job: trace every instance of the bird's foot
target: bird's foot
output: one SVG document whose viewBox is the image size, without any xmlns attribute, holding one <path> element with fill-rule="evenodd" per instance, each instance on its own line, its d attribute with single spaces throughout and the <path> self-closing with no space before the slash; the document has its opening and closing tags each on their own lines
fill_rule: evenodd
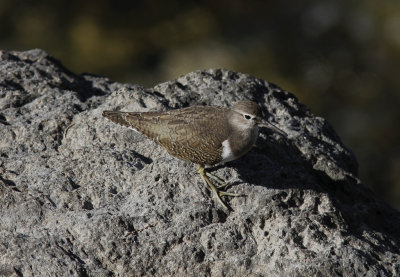
<svg viewBox="0 0 400 277">
<path fill-rule="evenodd" d="M 229 210 L 228 208 L 222 200 L 221 197 L 224 196 L 236 197 L 243 196 L 245 195 L 243 195 L 232 193 L 221 190 L 221 189 L 225 188 L 229 185 L 228 184 L 219 178 L 205 171 L 204 167 L 200 165 L 199 164 L 198 169 L 198 170 L 202 178 L 214 193 L 217 198 L 218 202 L 222 205 L 224 209 Z M 221 184 L 220 185 L 216 187 L 212 183 L 209 178 L 214 179 L 217 183 Z"/>
<path fill-rule="evenodd" d="M 206 176 L 214 180 L 218 183 L 219 183 L 219 186 L 216 186 L 217 189 L 221 189 L 226 188 L 229 184 L 223 180 L 205 171 Z"/>
</svg>

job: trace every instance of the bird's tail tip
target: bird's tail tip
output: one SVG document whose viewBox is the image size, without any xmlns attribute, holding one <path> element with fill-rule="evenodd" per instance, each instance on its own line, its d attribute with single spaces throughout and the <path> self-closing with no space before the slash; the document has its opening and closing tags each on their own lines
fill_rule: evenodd
<svg viewBox="0 0 400 277">
<path fill-rule="evenodd" d="M 102 112 L 102 116 L 105 117 L 107 117 L 113 114 L 114 112 L 115 114 L 115 111 L 105 110 Z"/>
</svg>

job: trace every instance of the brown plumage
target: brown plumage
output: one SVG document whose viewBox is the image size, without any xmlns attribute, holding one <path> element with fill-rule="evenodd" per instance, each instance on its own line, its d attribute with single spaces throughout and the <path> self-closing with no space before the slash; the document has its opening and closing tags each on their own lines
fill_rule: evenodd
<svg viewBox="0 0 400 277">
<path fill-rule="evenodd" d="M 280 132 L 276 127 L 261 119 L 259 106 L 255 102 L 249 101 L 239 101 L 230 109 L 224 107 L 210 106 L 196 106 L 163 112 L 133 112 L 103 111 L 103 116 L 118 124 L 131 128 L 143 134 L 165 148 L 171 155 L 183 160 L 190 161 L 199 165 L 199 171 L 202 177 L 216 194 L 219 201 L 226 208 L 219 196 L 225 195 L 232 196 L 237 195 L 221 191 L 212 184 L 208 178 L 212 178 L 221 184 L 219 188 L 227 186 L 224 182 L 204 171 L 204 165 L 211 165 L 236 159 L 248 152 L 256 141 L 258 134 L 258 126 L 270 127 Z"/>
<path fill-rule="evenodd" d="M 162 146 L 172 155 L 180 159 L 203 165 L 213 165 L 221 161 L 222 149 L 222 142 L 228 138 L 229 128 L 226 118 L 230 109 L 219 107 L 213 107 L 195 106 L 192 107 L 164 112 L 126 112 L 104 111 L 103 116 L 118 124 L 134 129 L 151 139 Z"/>
</svg>

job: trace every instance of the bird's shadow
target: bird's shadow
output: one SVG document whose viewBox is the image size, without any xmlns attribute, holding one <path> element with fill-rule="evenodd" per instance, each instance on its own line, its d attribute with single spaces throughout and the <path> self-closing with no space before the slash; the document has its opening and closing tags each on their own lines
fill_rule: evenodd
<svg viewBox="0 0 400 277">
<path fill-rule="evenodd" d="M 345 179 L 336 180 L 330 177 L 326 172 L 314 168 L 315 160 L 304 155 L 297 147 L 292 139 L 268 135 L 259 138 L 256 146 L 242 158 L 229 163 L 211 168 L 211 172 L 226 166 L 234 167 L 240 175 L 241 182 L 234 182 L 228 185 L 234 187 L 244 182 L 272 189 L 281 190 L 294 189 L 302 197 L 302 190 L 310 190 L 322 195 L 328 195 L 336 211 L 336 216 L 340 217 L 345 223 L 348 234 L 357 236 L 361 240 L 366 241 L 362 234 L 366 230 L 371 231 L 377 231 L 392 235 L 394 239 L 400 231 L 400 227 L 392 222 L 400 222 L 400 213 L 392 208 L 381 200 L 368 188 L 363 185 L 356 177 L 356 170 L 345 175 Z M 288 193 L 276 193 L 282 202 L 287 200 Z M 388 245 L 382 237 L 381 245 Z M 400 253 L 399 249 L 392 248 L 393 252 Z M 298 208 L 295 203 L 291 208 Z M 374 243 L 371 247 L 378 247 Z M 317 195 L 316 202 L 320 201 Z"/>
</svg>

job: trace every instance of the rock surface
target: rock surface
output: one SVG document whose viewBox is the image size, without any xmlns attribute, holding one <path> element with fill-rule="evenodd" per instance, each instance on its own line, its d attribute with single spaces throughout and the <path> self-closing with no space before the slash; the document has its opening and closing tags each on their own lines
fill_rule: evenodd
<svg viewBox="0 0 400 277">
<path fill-rule="evenodd" d="M 222 70 L 197 71 L 149 89 L 136 85 L 114 83 L 106 78 L 86 74 L 75 75 L 42 50 L 33 50 L 25 52 L 0 51 L 0 276 L 400 276 L 400 214 L 378 199 L 357 178 L 357 162 L 352 152 L 345 147 L 330 125 L 322 118 L 315 116 L 291 94 L 268 82 L 243 74 Z M 221 208 L 203 183 L 193 164 L 175 159 L 160 147 L 131 130 L 125 129 L 102 118 L 100 113 L 106 109 L 133 111 L 164 110 L 198 104 L 228 106 L 240 99 L 252 99 L 260 103 L 266 118 L 289 134 L 286 139 L 263 129 L 256 147 L 241 159 L 213 169 L 214 174 L 229 181 L 232 185 L 228 191 L 243 193 L 247 196 L 226 200 L 232 210 L 227 212 Z"/>
</svg>

